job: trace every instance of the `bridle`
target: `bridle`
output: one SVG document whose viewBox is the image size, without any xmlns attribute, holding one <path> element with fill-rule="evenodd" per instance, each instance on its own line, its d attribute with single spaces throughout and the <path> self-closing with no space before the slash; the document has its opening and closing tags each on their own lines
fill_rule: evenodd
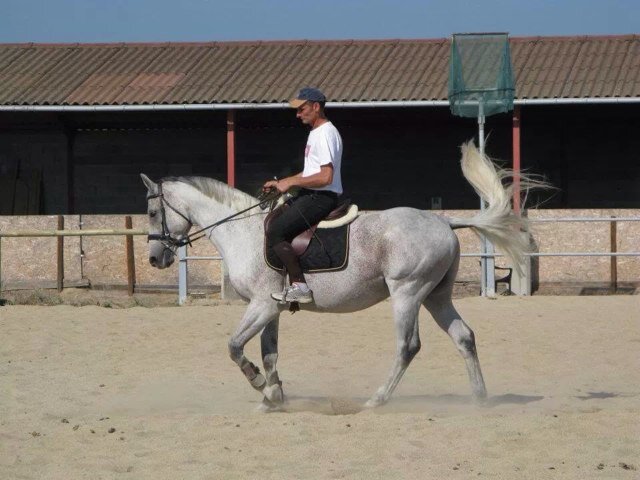
<svg viewBox="0 0 640 480">
<path fill-rule="evenodd" d="M 165 205 L 180 216 L 187 221 L 189 226 L 187 230 L 191 228 L 193 224 L 191 220 L 168 202 L 165 197 L 162 187 L 162 182 L 157 183 L 158 190 L 156 194 L 147 194 L 147 201 L 156 198 L 160 198 L 160 208 L 162 233 L 158 234 L 148 234 L 147 241 L 158 241 L 162 242 L 163 246 L 175 255 L 174 249 L 180 247 L 193 244 L 191 243 L 207 235 L 203 233 L 207 230 L 212 229 L 244 213 L 257 207 L 265 208 L 270 202 L 273 206 L 273 202 L 281 195 L 276 189 L 275 193 L 268 192 L 260 196 L 260 202 L 209 225 L 188 235 L 177 238 L 172 236 L 167 226 Z"/>
<path fill-rule="evenodd" d="M 173 237 L 167 226 L 165 205 L 175 212 L 188 222 L 189 226 L 187 230 L 193 225 L 190 219 L 170 204 L 163 195 L 162 182 L 158 182 L 158 193 L 147 195 L 147 201 L 151 199 L 158 198 L 160 199 L 160 208 L 162 232 L 161 234 L 148 234 L 147 241 L 156 240 L 162 242 L 165 247 L 172 251 L 172 247 L 180 247 L 191 243 L 189 236 L 178 238 Z"/>
</svg>

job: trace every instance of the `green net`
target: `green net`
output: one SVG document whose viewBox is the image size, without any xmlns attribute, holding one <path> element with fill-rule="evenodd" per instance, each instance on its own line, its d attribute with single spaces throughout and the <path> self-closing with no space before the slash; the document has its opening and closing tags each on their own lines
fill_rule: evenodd
<svg viewBox="0 0 640 480">
<path fill-rule="evenodd" d="M 455 115 L 465 117 L 478 117 L 481 113 L 486 116 L 512 110 L 515 92 L 508 38 L 507 34 L 498 33 L 494 34 L 454 34 L 452 38 L 448 90 L 451 112 Z"/>
</svg>

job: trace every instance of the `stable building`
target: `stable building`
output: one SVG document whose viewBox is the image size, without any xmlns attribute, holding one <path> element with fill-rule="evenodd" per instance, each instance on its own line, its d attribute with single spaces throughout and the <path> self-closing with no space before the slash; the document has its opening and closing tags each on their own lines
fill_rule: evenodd
<svg viewBox="0 0 640 480">
<path fill-rule="evenodd" d="M 0 44 L 0 214 L 104 214 L 143 213 L 146 207 L 140 171 L 156 179 L 168 175 L 201 175 L 217 178 L 252 194 L 267 179 L 300 171 L 307 132 L 286 102 L 301 86 L 319 86 L 328 97 L 327 112 L 344 138 L 343 181 L 348 195 L 364 209 L 380 209 L 403 205 L 426 209 L 477 209 L 478 198 L 459 172 L 459 144 L 477 135 L 477 122 L 452 116 L 447 98 L 450 39 L 419 40 L 230 42 L 131 44 Z M 558 190 L 530 199 L 543 208 L 638 208 L 640 199 L 640 37 L 625 36 L 537 37 L 509 39 L 517 93 L 514 112 L 487 117 L 487 153 L 509 167 L 517 156 L 524 170 L 545 175 Z"/>
</svg>

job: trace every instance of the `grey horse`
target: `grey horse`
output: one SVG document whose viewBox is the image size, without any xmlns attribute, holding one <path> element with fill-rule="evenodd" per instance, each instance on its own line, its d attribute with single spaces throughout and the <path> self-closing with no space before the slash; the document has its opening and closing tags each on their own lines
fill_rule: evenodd
<svg viewBox="0 0 640 480">
<path fill-rule="evenodd" d="M 485 236 L 511 259 L 515 268 L 519 268 L 530 243 L 526 221 L 512 212 L 510 204 L 511 187 L 502 185 L 508 172 L 499 168 L 470 142 L 462 146 L 461 166 L 465 177 L 488 206 L 473 217 L 463 219 L 449 218 L 413 208 L 398 208 L 361 214 L 351 225 L 348 266 L 342 271 L 308 274 L 307 278 L 316 303 L 301 306 L 303 310 L 332 313 L 344 313 L 362 310 L 391 297 L 397 344 L 397 349 L 389 377 L 366 403 L 365 407 L 375 407 L 387 402 L 408 366 L 421 347 L 418 324 L 419 308 L 424 305 L 436 322 L 451 338 L 465 361 L 474 399 L 482 403 L 487 394 L 477 354 L 474 333 L 463 320 L 452 303 L 452 292 L 460 258 L 459 242 L 453 229 L 468 227 Z M 242 319 L 228 343 L 230 357 L 241 369 L 251 386 L 263 394 L 262 410 L 280 409 L 284 402 L 282 384 L 277 373 L 279 316 L 286 307 L 274 301 L 269 294 L 282 289 L 283 279 L 279 273 L 267 267 L 263 258 L 264 216 L 252 210 L 217 227 L 206 230 L 206 235 L 224 258 L 233 288 L 249 303 Z M 216 180 L 200 177 L 175 177 L 163 179 L 158 185 L 141 173 L 147 189 L 150 242 L 149 261 L 155 268 L 165 268 L 173 264 L 177 239 L 185 237 L 193 225 L 206 226 L 258 203 L 257 199 Z M 260 332 L 264 374 L 244 356 L 244 345 Z"/>
</svg>

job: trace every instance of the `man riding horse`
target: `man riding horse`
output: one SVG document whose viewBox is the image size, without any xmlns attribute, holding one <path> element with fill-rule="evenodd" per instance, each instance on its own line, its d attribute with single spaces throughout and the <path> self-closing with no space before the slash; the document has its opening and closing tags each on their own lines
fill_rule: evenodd
<svg viewBox="0 0 640 480">
<path fill-rule="evenodd" d="M 296 197 L 288 201 L 288 207 L 270 223 L 266 235 L 268 245 L 282 261 L 289 275 L 290 285 L 281 292 L 272 293 L 270 297 L 281 302 L 313 303 L 313 294 L 306 283 L 298 257 L 290 243 L 297 235 L 323 219 L 337 206 L 339 195 L 343 192 L 341 180 L 342 139 L 336 127 L 327 119 L 324 109 L 326 98 L 322 92 L 315 88 L 306 87 L 300 90 L 296 98 L 289 101 L 291 107 L 297 110 L 296 117 L 311 128 L 305 150 L 303 171 L 295 175 L 278 180 L 267 181 L 262 188 L 266 191 L 276 189 L 282 194 L 294 187 L 302 187 Z"/>
</svg>

